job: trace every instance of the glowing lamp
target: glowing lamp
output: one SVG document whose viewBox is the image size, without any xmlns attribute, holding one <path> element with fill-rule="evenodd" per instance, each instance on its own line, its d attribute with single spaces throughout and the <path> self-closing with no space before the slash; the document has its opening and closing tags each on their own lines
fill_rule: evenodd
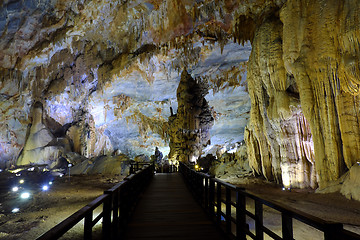
<svg viewBox="0 0 360 240">
<path fill-rule="evenodd" d="M 49 188 L 49 186 L 48 185 L 44 185 L 42 188 L 43 191 L 47 191 Z"/>
<path fill-rule="evenodd" d="M 281 189 L 284 191 L 287 189 L 284 187 Z"/>
<path fill-rule="evenodd" d="M 30 193 L 26 192 L 23 193 L 19 196 L 23 199 L 28 199 L 30 197 Z"/>
<path fill-rule="evenodd" d="M 19 212 L 19 208 L 14 208 L 13 210 L 12 208 L 12 213 L 16 213 Z"/>
<path fill-rule="evenodd" d="M 199 167 L 196 163 L 195 168 L 197 171 L 199 168 Z"/>
<path fill-rule="evenodd" d="M 49 181 L 49 185 L 52 185 L 53 182 L 51 181 Z"/>
<path fill-rule="evenodd" d="M 18 182 L 21 184 L 25 183 L 24 182 L 24 180 L 22 179 Z"/>
<path fill-rule="evenodd" d="M 20 189 L 16 186 L 12 188 L 13 193 L 14 192 L 16 192 Z"/>
</svg>

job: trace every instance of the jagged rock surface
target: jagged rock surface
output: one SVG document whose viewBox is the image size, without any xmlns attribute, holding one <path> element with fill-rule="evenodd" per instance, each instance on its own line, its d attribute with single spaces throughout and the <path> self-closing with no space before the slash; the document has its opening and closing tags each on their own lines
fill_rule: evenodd
<svg viewBox="0 0 360 240">
<path fill-rule="evenodd" d="M 36 101 L 43 103 L 44 124 L 53 137 L 64 136 L 72 141 L 72 150 L 90 158 L 115 151 L 134 156 L 146 153 L 150 155 L 157 145 L 164 155 L 168 155 L 170 105 L 177 113 L 176 90 L 180 81 L 180 72 L 185 68 L 196 81 L 207 82 L 209 93 L 205 97 L 211 107 L 214 124 L 209 131 L 212 144 L 202 150 L 204 154 L 226 152 L 243 140 L 244 128 L 248 121 L 251 100 L 250 120 L 245 135 L 250 166 L 255 174 L 291 187 L 326 187 L 328 183 L 335 181 L 359 161 L 360 146 L 359 105 L 360 68 L 359 20 L 360 4 L 357 0 L 338 1 L 304 0 L 270 0 L 166 1 L 48 0 L 6 0 L 0 2 L 0 164 L 4 168 L 15 164 L 21 150 L 30 153 L 30 145 L 26 146 L 28 124 L 32 123 L 32 107 Z M 55 156 L 56 149 L 49 152 Z"/>
<path fill-rule="evenodd" d="M 210 144 L 210 132 L 209 132 L 214 120 L 209 105 L 205 98 L 207 91 L 207 87 L 200 84 L 191 77 L 185 69 L 181 75 L 181 79 L 177 91 L 177 98 L 178 106 L 177 113 L 169 117 L 169 122 L 170 148 L 169 159 L 171 159 L 183 162 L 195 162 L 201 156 L 203 148 Z"/>
<path fill-rule="evenodd" d="M 253 41 L 253 51 L 250 59 L 248 77 L 249 92 L 252 100 L 251 117 L 247 130 L 246 139 L 249 150 L 250 163 L 254 171 L 270 180 L 275 180 L 288 186 L 307 187 L 326 186 L 328 182 L 336 180 L 359 160 L 359 101 L 358 97 L 359 87 L 359 22 L 358 15 L 360 10 L 358 1 L 301 1 L 289 0 L 277 13 L 265 19 L 260 27 L 256 29 Z"/>
<path fill-rule="evenodd" d="M 8 0 L 0 2 L 0 110 L 0 167 L 8 167 L 15 164 L 21 150 L 25 144 L 27 127 L 31 122 L 31 107 L 37 100 L 43 104 L 44 113 L 71 141 L 73 151 L 89 158 L 118 151 L 133 156 L 141 154 L 151 154 L 156 146 L 166 155 L 169 153 L 167 127 L 167 120 L 170 115 L 169 107 L 172 106 L 177 112 L 176 91 L 180 78 L 179 72 L 185 67 L 194 78 L 200 78 L 209 82 L 209 92 L 207 96 L 217 115 L 212 137 L 219 148 L 225 141 L 228 147 L 243 139 L 243 131 L 250 106 L 245 84 L 246 66 L 251 47 L 247 41 L 244 46 L 232 42 L 231 37 L 237 37 L 234 23 L 239 15 L 248 11 L 257 4 L 253 4 L 247 8 L 239 8 L 240 2 L 208 1 L 202 3 L 177 1 L 90 1 Z M 231 124 L 226 124 L 228 119 L 239 119 L 233 116 L 242 116 L 244 120 L 233 120 Z M 224 95 L 231 96 L 228 103 Z M 274 2 L 265 7 L 270 9 Z M 234 115 L 229 110 L 234 109 Z"/>
</svg>

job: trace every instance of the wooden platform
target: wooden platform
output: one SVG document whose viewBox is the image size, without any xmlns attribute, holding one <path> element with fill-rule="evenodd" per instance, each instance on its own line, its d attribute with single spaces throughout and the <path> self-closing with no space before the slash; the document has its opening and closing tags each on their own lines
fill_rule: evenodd
<svg viewBox="0 0 360 240">
<path fill-rule="evenodd" d="M 204 211 L 196 202 L 186 187 L 181 175 L 178 173 L 170 174 L 156 174 L 149 185 L 135 210 L 134 215 L 129 225 L 125 239 L 145 239 L 194 240 L 218 240 L 225 239 L 221 233 L 211 221 L 207 217 Z"/>
</svg>

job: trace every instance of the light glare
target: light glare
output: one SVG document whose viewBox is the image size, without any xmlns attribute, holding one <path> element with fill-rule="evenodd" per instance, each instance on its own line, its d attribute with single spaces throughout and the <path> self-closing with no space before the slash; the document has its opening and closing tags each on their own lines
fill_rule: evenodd
<svg viewBox="0 0 360 240">
<path fill-rule="evenodd" d="M 25 183 L 24 182 L 24 180 L 22 179 L 18 182 L 21 184 Z"/>
<path fill-rule="evenodd" d="M 46 191 L 50 188 L 46 185 L 44 185 L 42 188 L 43 191 Z"/>
<path fill-rule="evenodd" d="M 23 199 L 28 199 L 30 197 L 30 193 L 26 192 L 22 193 L 20 197 Z"/>
<path fill-rule="evenodd" d="M 18 186 L 12 188 L 13 193 L 14 192 L 16 192 L 20 189 L 17 187 Z"/>
<path fill-rule="evenodd" d="M 19 208 L 14 208 L 12 211 L 12 213 L 16 213 L 19 212 Z"/>
</svg>

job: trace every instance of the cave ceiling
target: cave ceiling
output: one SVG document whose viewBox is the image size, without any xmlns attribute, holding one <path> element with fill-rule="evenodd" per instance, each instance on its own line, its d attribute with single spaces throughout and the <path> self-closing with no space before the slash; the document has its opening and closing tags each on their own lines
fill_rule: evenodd
<svg viewBox="0 0 360 240">
<path fill-rule="evenodd" d="M 152 154 L 157 145 L 166 155 L 169 150 L 164 124 L 170 115 L 170 107 L 177 111 L 176 91 L 181 73 L 184 69 L 208 90 L 206 98 L 212 110 L 215 121 L 211 131 L 211 144 L 205 151 L 213 151 L 224 146 L 229 149 L 244 139 L 244 128 L 249 117 L 250 103 L 246 80 L 247 69 L 246 65 L 252 48 L 250 41 L 253 37 L 256 23 L 280 7 L 284 1 L 242 1 L 238 0 L 206 1 L 164 1 L 160 0 L 134 1 L 81 0 L 77 1 L 49 0 L 0 0 L 0 111 L 0 161 L 8 165 L 14 163 L 24 145 L 28 127 L 31 122 L 31 108 L 36 101 L 42 102 L 47 123 L 54 128 L 84 121 L 90 126 L 91 140 L 94 145 L 88 157 L 119 150 L 129 155 Z"/>
</svg>

